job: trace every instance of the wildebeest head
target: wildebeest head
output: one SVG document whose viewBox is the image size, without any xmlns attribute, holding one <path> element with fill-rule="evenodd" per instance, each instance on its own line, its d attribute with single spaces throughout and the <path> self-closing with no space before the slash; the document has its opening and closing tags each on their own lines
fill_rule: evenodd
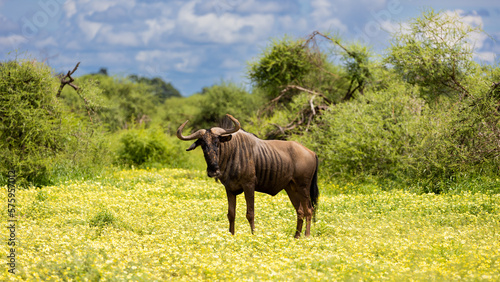
<svg viewBox="0 0 500 282">
<path fill-rule="evenodd" d="M 218 153 L 219 143 L 229 141 L 232 137 L 230 134 L 237 132 L 240 128 L 240 124 L 238 120 L 227 113 L 227 117 L 234 123 L 234 127 L 230 129 L 225 129 L 220 127 L 216 127 L 208 129 L 201 129 L 187 136 L 183 136 L 182 133 L 184 127 L 188 122 L 188 120 L 179 127 L 177 131 L 177 137 L 181 140 L 188 141 L 198 139 L 186 150 L 188 151 L 192 150 L 199 146 L 202 147 L 207 165 L 207 172 L 208 176 L 218 178 L 221 174 L 218 163 L 219 159 L 219 151 Z"/>
</svg>

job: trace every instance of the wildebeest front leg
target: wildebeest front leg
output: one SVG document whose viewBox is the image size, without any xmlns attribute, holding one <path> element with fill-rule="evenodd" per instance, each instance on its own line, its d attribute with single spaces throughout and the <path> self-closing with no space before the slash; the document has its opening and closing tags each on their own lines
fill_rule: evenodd
<svg viewBox="0 0 500 282">
<path fill-rule="evenodd" d="M 247 189 L 244 189 L 244 193 L 247 207 L 247 210 L 246 217 L 250 225 L 252 234 L 254 233 L 254 189 L 249 189 L 251 188 Z"/>
<path fill-rule="evenodd" d="M 235 234 L 235 221 L 236 201 L 236 195 L 234 194 L 230 191 L 226 189 L 226 191 L 228 202 L 228 213 L 227 215 L 229 222 L 230 227 L 229 228 L 230 233 L 233 235 Z"/>
</svg>

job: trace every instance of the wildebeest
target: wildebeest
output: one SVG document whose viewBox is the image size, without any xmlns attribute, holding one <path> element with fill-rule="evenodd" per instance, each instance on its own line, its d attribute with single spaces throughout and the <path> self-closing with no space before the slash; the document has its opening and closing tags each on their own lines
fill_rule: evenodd
<svg viewBox="0 0 500 282">
<path fill-rule="evenodd" d="M 285 189 L 297 213 L 297 226 L 295 238 L 300 237 L 304 216 L 306 220 L 306 227 L 305 236 L 309 236 L 312 215 L 316 206 L 319 193 L 317 183 L 317 177 L 318 159 L 316 154 L 302 145 L 294 141 L 262 140 L 252 134 L 242 130 L 238 120 L 228 114 L 222 126 L 208 129 L 201 129 L 187 136 L 181 134 L 188 121 L 184 122 L 177 130 L 177 137 L 182 140 L 196 140 L 186 151 L 190 151 L 201 145 L 207 165 L 207 176 L 218 179 L 225 187 L 228 200 L 228 208 L 229 230 L 234 236 L 234 229 L 236 202 L 236 196 L 243 193 L 247 204 L 247 210 L 246 217 L 250 224 L 252 235 L 254 231 L 254 191 L 261 192 L 273 196 Z"/>
</svg>

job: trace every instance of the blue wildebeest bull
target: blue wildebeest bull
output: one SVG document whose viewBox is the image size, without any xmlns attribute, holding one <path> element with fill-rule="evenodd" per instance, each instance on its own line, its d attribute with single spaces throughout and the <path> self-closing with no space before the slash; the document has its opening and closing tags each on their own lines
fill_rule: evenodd
<svg viewBox="0 0 500 282">
<path fill-rule="evenodd" d="M 201 145 L 207 165 L 207 173 L 209 177 L 219 179 L 226 189 L 228 201 L 228 208 L 229 230 L 234 236 L 234 229 L 236 202 L 236 196 L 243 192 L 247 205 L 246 217 L 250 224 L 252 234 L 254 230 L 254 191 L 261 192 L 274 196 L 284 189 L 287 193 L 297 213 L 297 225 L 295 238 L 300 237 L 304 217 L 306 221 L 306 227 L 305 236 L 309 236 L 312 217 L 319 193 L 317 183 L 317 177 L 318 159 L 315 153 L 298 143 L 293 141 L 261 140 L 254 135 L 241 129 L 239 121 L 230 115 L 226 116 L 222 126 L 208 129 L 201 129 L 187 136 L 181 134 L 188 121 L 184 122 L 177 130 L 177 137 L 182 140 L 196 140 L 186 151 L 190 151 Z"/>
</svg>

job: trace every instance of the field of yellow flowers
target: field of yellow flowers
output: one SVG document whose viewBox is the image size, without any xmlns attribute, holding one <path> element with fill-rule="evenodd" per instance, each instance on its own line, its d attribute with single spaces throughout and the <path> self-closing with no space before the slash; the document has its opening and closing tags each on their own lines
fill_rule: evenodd
<svg viewBox="0 0 500 282">
<path fill-rule="evenodd" d="M 95 180 L 75 180 L 56 186 L 16 191 L 15 274 L 10 273 L 7 256 L 3 255 L 2 269 L 0 281 L 98 281 L 102 281 L 227 280 L 270 280 L 289 281 L 376 280 L 405 281 L 500 280 L 500 194 L 464 193 L 453 195 L 416 194 L 395 190 L 388 192 L 375 188 L 366 193 L 350 192 L 349 186 L 341 187 L 331 184 L 322 184 L 316 223 L 312 227 L 312 237 L 293 239 L 296 215 L 284 191 L 274 197 L 262 194 L 256 194 L 256 232 L 252 236 L 245 215 L 245 202 L 242 196 L 238 197 L 236 235 L 232 236 L 228 231 L 226 195 L 223 186 L 206 177 L 204 172 L 176 169 L 121 170 Z M 7 205 L 7 187 L 3 187 L 0 199 L 3 203 L 2 222 L 8 222 Z M 2 228 L 3 254 L 9 253 L 8 239 L 10 235 L 8 228 Z"/>
</svg>

